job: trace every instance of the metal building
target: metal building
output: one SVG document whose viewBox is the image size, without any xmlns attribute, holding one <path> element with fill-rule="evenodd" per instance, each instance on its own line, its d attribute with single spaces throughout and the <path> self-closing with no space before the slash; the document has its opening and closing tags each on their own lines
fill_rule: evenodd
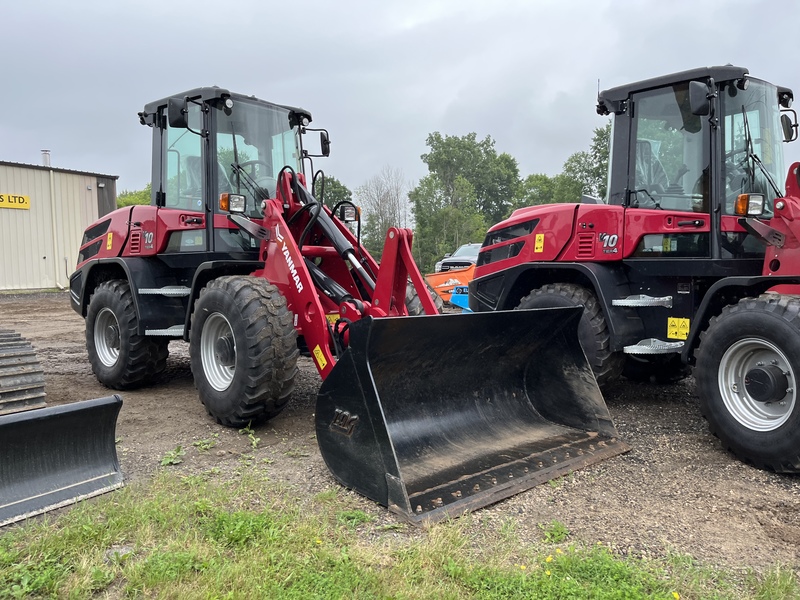
<svg viewBox="0 0 800 600">
<path fill-rule="evenodd" d="M 43 166 L 0 161 L 0 290 L 67 288 L 70 274 L 74 270 L 83 233 L 87 225 L 116 208 L 116 176 L 70 170 L 50 167 L 49 152 L 43 151 Z"/>
</svg>

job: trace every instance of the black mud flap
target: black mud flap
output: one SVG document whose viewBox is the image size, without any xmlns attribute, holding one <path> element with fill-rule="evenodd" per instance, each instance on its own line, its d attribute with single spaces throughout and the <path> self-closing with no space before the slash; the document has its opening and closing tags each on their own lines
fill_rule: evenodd
<svg viewBox="0 0 800 600">
<path fill-rule="evenodd" d="M 0 416 L 0 527 L 51 510 L 121 487 L 124 483 L 115 448 L 115 428 L 122 401 L 118 394 L 114 396 Z"/>
<path fill-rule="evenodd" d="M 577 335 L 581 307 L 360 320 L 350 326 L 350 345 L 320 388 L 316 409 L 316 431 L 321 454 L 335 479 L 415 523 L 436 521 L 481 508 L 564 474 L 630 450 L 628 445 L 620 441 Z"/>
</svg>

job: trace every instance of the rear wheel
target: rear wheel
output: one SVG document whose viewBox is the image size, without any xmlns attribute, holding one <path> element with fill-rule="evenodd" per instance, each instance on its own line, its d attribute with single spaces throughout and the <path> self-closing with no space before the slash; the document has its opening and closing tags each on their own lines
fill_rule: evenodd
<svg viewBox="0 0 800 600">
<path fill-rule="evenodd" d="M 800 373 L 800 298 L 766 293 L 758 298 L 743 299 L 738 304 L 724 308 L 721 314 L 711 320 L 708 328 L 702 335 L 697 354 L 696 376 L 702 414 L 708 420 L 711 432 L 720 439 L 724 446 L 742 460 L 755 466 L 781 472 L 800 472 L 800 399 L 798 395 L 798 377 Z"/>
<path fill-rule="evenodd" d="M 298 351 L 292 313 L 288 310 L 286 301 L 275 286 L 260 278 L 232 276 L 215 279 L 202 290 L 194 308 L 190 340 L 190 351 L 192 370 L 200 398 L 211 416 L 223 425 L 239 427 L 269 419 L 280 413 L 287 403 L 294 388 Z"/>
<path fill-rule="evenodd" d="M 138 320 L 129 284 L 123 280 L 112 280 L 99 284 L 89 300 L 86 319 L 86 342 L 89 359 L 92 369 L 100 383 L 108 387 L 121 390 L 135 388 L 149 381 L 153 376 L 165 371 L 169 339 L 143 336 L 138 333 Z"/>
<path fill-rule="evenodd" d="M 602 311 L 594 294 L 580 285 L 568 283 L 554 283 L 534 290 L 520 301 L 517 309 L 583 306 L 584 310 L 578 329 L 579 340 L 599 384 L 603 385 L 617 379 L 621 374 L 624 363 L 624 354 L 610 351 L 610 334 Z"/>
<path fill-rule="evenodd" d="M 426 314 L 419 297 L 413 284 L 409 282 L 407 286 L 405 302 L 408 312 L 410 316 L 416 316 Z M 443 313 L 444 301 L 426 281 L 426 288 L 437 309 L 438 313 Z"/>
</svg>

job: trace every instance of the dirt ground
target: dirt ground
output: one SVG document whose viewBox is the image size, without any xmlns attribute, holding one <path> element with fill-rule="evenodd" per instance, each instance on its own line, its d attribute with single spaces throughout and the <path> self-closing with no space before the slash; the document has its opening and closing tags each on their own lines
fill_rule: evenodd
<svg viewBox="0 0 800 600">
<path fill-rule="evenodd" d="M 742 464 L 723 451 L 700 416 L 692 378 L 676 385 L 664 386 L 621 381 L 605 390 L 605 398 L 620 435 L 633 447 L 632 451 L 477 512 L 479 521 L 499 526 L 511 519 L 523 539 L 538 540 L 543 536 L 539 525 L 556 520 L 567 526 L 573 541 L 602 542 L 621 552 L 660 557 L 667 553 L 689 554 L 708 565 L 761 570 L 779 563 L 800 572 L 800 479 L 761 471 Z M 233 473 L 245 454 L 251 454 L 273 479 L 309 496 L 338 485 L 326 469 L 315 443 L 313 413 L 319 379 L 311 359 L 302 358 L 296 392 L 285 412 L 268 423 L 255 428 L 252 436 L 260 438 L 254 451 L 251 437 L 218 425 L 206 414 L 194 388 L 186 343 L 172 342 L 167 373 L 150 387 L 122 394 L 124 401 L 117 427 L 119 460 L 127 482 L 147 478 L 160 469 L 161 458 L 180 445 L 186 450 L 182 464 L 174 468 L 198 472 L 218 467 L 221 474 Z M 47 402 L 52 405 L 105 396 L 113 393 L 99 384 L 90 369 L 85 348 L 83 320 L 70 309 L 68 293 L 38 293 L 30 294 L 0 294 L 0 328 L 16 329 L 35 346 L 46 373 Z M 363 509 L 386 523 L 397 519 L 368 500 L 360 499 Z M 203 441 L 216 443 L 208 452 L 199 448 Z"/>
</svg>

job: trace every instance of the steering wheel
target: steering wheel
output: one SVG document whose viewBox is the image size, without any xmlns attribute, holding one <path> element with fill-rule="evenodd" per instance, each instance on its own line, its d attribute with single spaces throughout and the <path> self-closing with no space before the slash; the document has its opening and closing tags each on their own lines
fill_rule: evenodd
<svg viewBox="0 0 800 600">
<path fill-rule="evenodd" d="M 661 196 L 664 192 L 663 188 L 658 184 L 652 184 L 640 189 L 634 190 L 636 198 L 632 206 L 635 208 L 658 209 L 664 209 L 661 205 Z"/>
<path fill-rule="evenodd" d="M 277 180 L 266 173 L 270 173 L 270 167 L 264 160 L 251 160 L 239 163 L 240 167 L 246 171 L 256 184 L 268 192 L 271 198 L 276 196 Z"/>
<path fill-rule="evenodd" d="M 725 184 L 726 213 L 732 214 L 733 204 L 740 193 L 739 184 L 749 178 L 746 161 L 741 159 L 736 158 L 740 156 L 747 157 L 749 151 L 745 148 L 740 148 L 724 154 Z"/>
<path fill-rule="evenodd" d="M 745 148 L 738 148 L 724 154 L 724 161 L 732 161 L 734 157 L 740 154 L 745 154 L 749 151 Z"/>
<path fill-rule="evenodd" d="M 256 167 L 262 167 L 265 171 L 269 171 L 269 165 L 265 161 L 261 160 L 251 160 L 239 163 L 238 162 L 238 166 L 247 171 L 248 175 L 255 180 L 257 177 L 257 173 L 262 169 Z"/>
</svg>

